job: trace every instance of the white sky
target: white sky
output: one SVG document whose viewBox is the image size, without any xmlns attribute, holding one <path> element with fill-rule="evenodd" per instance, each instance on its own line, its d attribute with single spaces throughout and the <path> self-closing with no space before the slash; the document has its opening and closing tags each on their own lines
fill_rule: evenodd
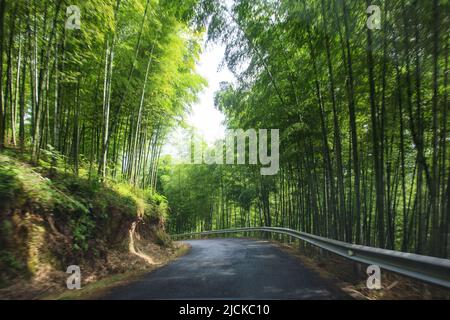
<svg viewBox="0 0 450 320">
<path fill-rule="evenodd" d="M 193 107 L 193 111 L 188 118 L 187 122 L 198 130 L 198 133 L 204 137 L 206 141 L 210 143 L 225 136 L 225 129 L 223 125 L 224 115 L 214 107 L 214 95 L 220 88 L 220 82 L 234 82 L 234 75 L 225 67 L 219 68 L 224 56 L 224 46 L 214 44 L 210 44 L 204 49 L 197 67 L 197 72 L 207 80 L 209 86 L 199 95 L 199 102 Z"/>
<path fill-rule="evenodd" d="M 225 118 L 223 114 L 214 107 L 214 93 L 219 90 L 221 82 L 235 82 L 235 77 L 226 66 L 221 67 L 221 63 L 223 59 L 225 50 L 225 46 L 217 44 L 208 43 L 207 47 L 204 42 L 203 47 L 203 52 L 197 65 L 197 72 L 207 80 L 208 85 L 199 96 L 199 100 L 192 108 L 192 112 L 187 118 L 187 123 L 196 129 L 198 135 L 202 137 L 208 144 L 212 144 L 217 140 L 225 137 L 225 129 L 223 122 Z M 182 131 L 180 128 L 176 128 L 169 137 L 168 141 L 164 147 L 162 153 L 175 155 L 176 151 L 174 149 L 177 142 Z"/>
</svg>

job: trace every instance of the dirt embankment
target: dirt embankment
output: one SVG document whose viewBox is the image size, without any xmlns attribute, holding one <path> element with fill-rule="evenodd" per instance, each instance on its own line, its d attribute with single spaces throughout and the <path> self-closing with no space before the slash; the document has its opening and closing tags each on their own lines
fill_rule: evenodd
<svg viewBox="0 0 450 320">
<path fill-rule="evenodd" d="M 180 247 L 173 243 L 162 244 L 161 235 L 165 233 L 162 228 L 145 219 L 138 219 L 134 221 L 127 218 L 121 220 L 118 215 L 115 216 L 117 228 L 113 228 L 110 234 L 103 238 L 110 238 L 110 242 L 103 240 L 94 240 L 90 242 L 88 250 L 84 253 L 76 253 L 72 251 L 71 237 L 63 233 L 64 225 L 59 225 L 51 216 L 45 217 L 28 212 L 24 214 L 15 213 L 10 216 L 10 220 L 13 236 L 12 240 L 15 252 L 2 250 L 3 253 L 7 252 L 14 257 L 18 269 L 8 270 L 1 268 L 3 280 L 7 285 L 0 290 L 0 299 L 38 299 L 67 291 L 66 281 L 70 274 L 65 273 L 69 265 L 78 265 L 81 269 L 82 287 L 112 275 L 139 273 L 163 265 L 175 256 Z"/>
</svg>

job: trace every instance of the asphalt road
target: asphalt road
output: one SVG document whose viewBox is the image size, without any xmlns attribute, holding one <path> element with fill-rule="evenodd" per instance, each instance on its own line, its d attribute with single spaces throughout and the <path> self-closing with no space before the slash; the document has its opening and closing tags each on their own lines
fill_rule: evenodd
<svg viewBox="0 0 450 320">
<path fill-rule="evenodd" d="M 188 254 L 169 264 L 146 275 L 138 281 L 114 289 L 102 299 L 122 300 L 175 299 L 348 299 L 346 295 L 335 289 L 334 286 L 300 264 L 298 260 L 274 245 L 264 241 L 241 239 L 215 239 L 211 240 L 203 240 L 185 241 L 193 247 Z"/>
</svg>

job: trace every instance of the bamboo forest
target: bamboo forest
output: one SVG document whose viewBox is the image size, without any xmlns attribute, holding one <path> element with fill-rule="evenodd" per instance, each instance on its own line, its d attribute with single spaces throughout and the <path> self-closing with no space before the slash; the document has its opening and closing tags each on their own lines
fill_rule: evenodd
<svg viewBox="0 0 450 320">
<path fill-rule="evenodd" d="M 51 252 L 63 266 L 79 256 L 88 261 L 122 239 L 136 230 L 144 234 L 141 220 L 155 228 L 154 237 L 161 243 L 171 242 L 170 235 L 247 227 L 282 227 L 348 243 L 450 259 L 450 165 L 449 68 L 450 4 L 448 0 L 77 0 L 0 0 L 0 266 L 6 275 L 0 275 L 0 288 L 22 273 L 35 274 L 42 262 L 41 250 Z M 264 165 L 245 153 L 240 163 L 179 163 L 170 145 L 176 131 L 181 132 L 181 142 L 191 150 L 191 136 L 199 132 L 190 119 L 212 82 L 198 70 L 209 47 L 223 48 L 220 56 L 209 55 L 219 62 L 209 71 L 218 85 L 207 105 L 211 112 L 223 118 L 218 126 L 206 112 L 199 124 L 221 127 L 224 132 L 247 132 L 243 139 L 246 148 L 254 131 L 255 137 L 273 139 L 263 150 L 260 142 L 255 151 L 279 152 L 279 167 L 275 174 L 261 175 Z M 208 150 L 225 139 L 223 135 L 203 145 Z M 220 70 L 225 70 L 231 77 L 219 78 Z M 275 148 L 275 131 L 279 140 L 279 150 Z M 64 241 L 65 250 L 55 249 Z"/>
</svg>

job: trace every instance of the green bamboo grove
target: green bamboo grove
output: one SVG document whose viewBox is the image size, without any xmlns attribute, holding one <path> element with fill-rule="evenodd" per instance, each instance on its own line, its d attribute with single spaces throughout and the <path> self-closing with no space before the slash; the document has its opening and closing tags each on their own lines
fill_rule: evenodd
<svg viewBox="0 0 450 320">
<path fill-rule="evenodd" d="M 65 0 L 0 0 L 0 150 L 10 150 L 28 156 L 37 167 L 42 161 L 100 183 L 120 182 L 163 195 L 170 206 L 166 227 L 172 233 L 250 226 L 282 226 L 348 242 L 450 258 L 450 144 L 448 90 L 449 0 L 234 0 L 88 0 L 71 3 Z M 162 155 L 162 150 L 173 128 L 185 125 L 184 120 L 207 82 L 195 72 L 205 34 L 209 42 L 226 45 L 225 63 L 237 80 L 233 83 L 223 83 L 215 96 L 215 105 L 226 117 L 228 129 L 280 129 L 280 170 L 276 176 L 261 176 L 259 166 L 241 165 L 176 165 L 172 156 Z M 79 26 L 68 28 L 72 12 L 67 11 L 70 5 L 77 5 L 81 13 Z M 378 6 L 380 15 L 379 27 L 370 28 L 371 13 L 366 10 L 371 5 Z"/>
<path fill-rule="evenodd" d="M 450 207 L 449 202 L 450 180 L 448 84 L 449 2 L 440 0 L 426 1 L 378 1 L 370 2 L 343 0 L 288 1 L 238 0 L 233 7 L 215 11 L 208 30 L 210 39 L 226 43 L 226 62 L 238 80 L 237 84 L 224 83 L 221 91 L 216 94 L 216 106 L 226 114 L 228 128 L 279 128 L 281 139 L 281 172 L 275 177 L 262 177 L 256 168 L 248 166 L 166 167 L 164 190 L 172 205 L 171 227 L 174 233 L 181 232 L 249 226 L 282 226 L 349 242 L 444 257 L 450 257 Z M 366 8 L 371 4 L 378 5 L 381 17 L 380 29 L 368 29 Z"/>
<path fill-rule="evenodd" d="M 77 175 L 81 169 L 93 179 L 119 178 L 142 188 L 155 188 L 157 165 L 162 145 L 169 128 L 176 124 L 196 98 L 196 94 L 206 83 L 195 72 L 195 64 L 201 48 L 201 27 L 194 26 L 195 1 L 113 0 L 100 0 L 80 1 L 77 6 L 80 11 L 79 28 L 67 28 L 70 18 L 66 11 L 70 4 L 65 0 L 49 1 L 24 0 L 8 1 L 1 0 L 0 43 L 1 47 L 0 64 L 2 79 L 0 86 L 2 97 L 0 104 L 0 147 L 12 147 L 31 153 L 33 161 L 37 164 L 43 152 L 52 152 L 54 160 L 61 160 L 70 166 Z"/>
</svg>

